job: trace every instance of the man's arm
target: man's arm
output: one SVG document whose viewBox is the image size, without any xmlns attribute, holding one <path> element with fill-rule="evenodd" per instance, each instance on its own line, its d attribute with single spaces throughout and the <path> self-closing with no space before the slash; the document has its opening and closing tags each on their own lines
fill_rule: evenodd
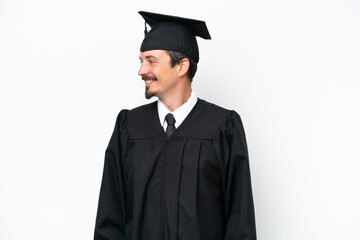
<svg viewBox="0 0 360 240">
<path fill-rule="evenodd" d="M 116 122 L 115 128 L 105 154 L 105 161 L 102 182 L 100 192 L 98 208 L 94 236 L 94 240 L 118 240 L 125 239 L 125 226 L 126 222 L 125 211 L 125 199 L 124 176 L 123 172 L 124 168 L 123 160 L 124 162 L 123 152 L 125 151 L 126 137 L 126 127 L 124 127 L 126 122 L 126 111 L 121 111 Z"/>
<path fill-rule="evenodd" d="M 224 181 L 226 228 L 224 239 L 227 240 L 256 240 L 255 216 L 254 211 L 253 200 L 250 176 L 248 153 L 245 135 L 242 123 L 239 115 L 234 111 L 230 113 L 227 124 L 222 128 L 217 145 L 222 147 L 218 152 L 219 156 L 222 160 L 222 173 Z"/>
</svg>

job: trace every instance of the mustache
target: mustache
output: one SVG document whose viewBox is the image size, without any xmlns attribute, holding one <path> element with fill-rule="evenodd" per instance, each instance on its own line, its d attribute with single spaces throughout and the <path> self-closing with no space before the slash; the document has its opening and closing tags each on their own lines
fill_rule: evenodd
<svg viewBox="0 0 360 240">
<path fill-rule="evenodd" d="M 157 78 L 154 76 L 142 76 L 142 80 L 147 81 L 145 80 L 150 80 L 157 81 Z"/>
</svg>

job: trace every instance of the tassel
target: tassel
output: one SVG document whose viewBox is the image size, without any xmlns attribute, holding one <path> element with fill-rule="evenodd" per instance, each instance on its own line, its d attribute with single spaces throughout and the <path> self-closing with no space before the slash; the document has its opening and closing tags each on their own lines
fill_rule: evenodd
<svg viewBox="0 0 360 240">
<path fill-rule="evenodd" d="M 145 28 L 144 33 L 145 37 L 144 35 L 145 38 L 148 33 L 147 27 L 146 24 L 146 20 L 145 23 Z"/>
</svg>

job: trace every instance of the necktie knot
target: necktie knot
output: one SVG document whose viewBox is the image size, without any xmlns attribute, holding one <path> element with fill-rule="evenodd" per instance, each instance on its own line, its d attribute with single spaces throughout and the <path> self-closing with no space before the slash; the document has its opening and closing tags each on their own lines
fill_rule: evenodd
<svg viewBox="0 0 360 240">
<path fill-rule="evenodd" d="M 166 131 L 167 137 L 169 138 L 175 130 L 175 124 L 174 126 L 175 120 L 174 116 L 170 113 L 168 114 L 167 114 L 165 118 L 167 122 L 168 125 Z"/>
<path fill-rule="evenodd" d="M 175 121 L 175 120 L 174 116 L 170 113 L 168 113 L 165 118 L 167 122 L 168 125 L 174 125 Z"/>
</svg>

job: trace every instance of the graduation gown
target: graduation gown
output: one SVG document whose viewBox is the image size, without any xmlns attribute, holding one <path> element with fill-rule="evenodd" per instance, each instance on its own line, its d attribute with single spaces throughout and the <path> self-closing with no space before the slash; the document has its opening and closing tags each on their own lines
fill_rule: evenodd
<svg viewBox="0 0 360 240">
<path fill-rule="evenodd" d="M 234 111 L 227 110 L 198 98 L 197 103 L 183 122 L 168 139 L 159 121 L 156 102 L 151 103 L 131 110 L 122 110 L 118 115 L 114 131 L 105 154 L 105 161 L 94 236 L 95 240 L 206 240 L 256 240 L 254 211 L 249 168 L 248 153 L 244 131 L 239 115 Z"/>
</svg>

